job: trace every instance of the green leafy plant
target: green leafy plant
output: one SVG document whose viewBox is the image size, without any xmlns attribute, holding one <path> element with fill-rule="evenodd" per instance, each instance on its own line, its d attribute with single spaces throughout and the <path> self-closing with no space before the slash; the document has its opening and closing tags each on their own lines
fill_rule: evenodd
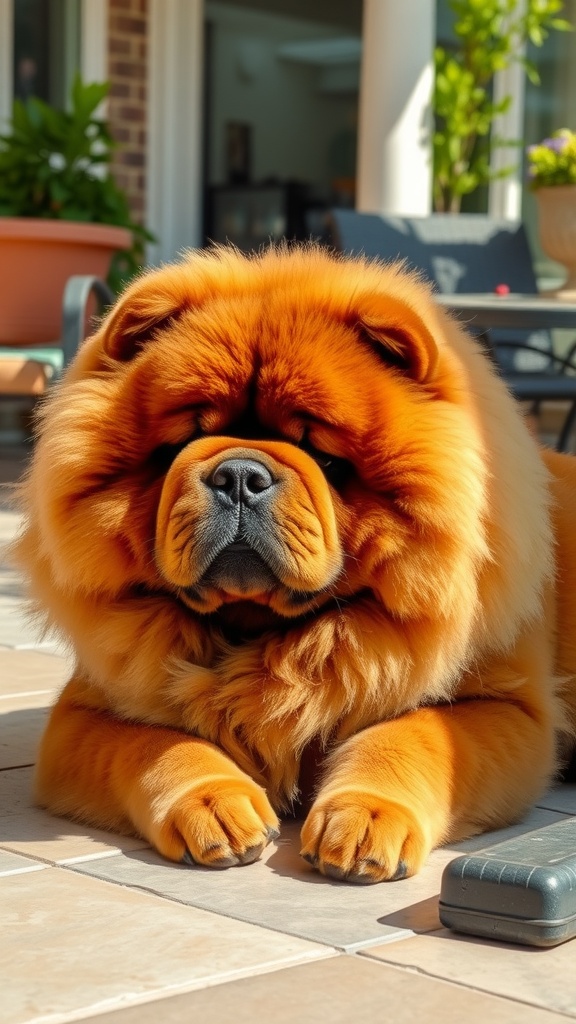
<svg viewBox="0 0 576 1024">
<path fill-rule="evenodd" d="M 576 185 L 576 133 L 566 129 L 559 129 L 540 143 L 527 147 L 527 174 L 532 189 L 548 186 Z"/>
<path fill-rule="evenodd" d="M 97 223 L 124 227 L 132 231 L 133 243 L 130 249 L 116 254 L 109 277 L 109 284 L 117 292 L 143 263 L 145 242 L 154 237 L 133 219 L 125 193 L 119 188 L 109 170 L 115 144 L 105 121 L 96 116 L 96 110 L 109 91 L 108 83 L 83 83 L 78 74 L 72 85 L 69 111 L 57 110 L 34 96 L 25 102 L 15 100 L 9 133 L 0 136 L 0 216 L 28 217 Z"/>
<path fill-rule="evenodd" d="M 490 136 L 494 119 L 508 109 L 512 100 L 511 95 L 495 103 L 492 92 L 493 76 L 516 62 L 521 63 L 532 83 L 540 84 L 536 68 L 522 53 L 527 42 L 540 47 L 552 30 L 565 31 L 572 28 L 569 22 L 557 16 L 564 7 L 563 0 L 463 0 L 449 0 L 456 17 L 454 31 L 458 41 L 453 53 L 439 46 L 435 52 L 435 83 L 433 103 L 435 120 L 434 143 L 434 207 L 439 212 L 459 212 L 462 197 L 493 179 L 510 173 L 512 166 L 495 173 L 490 169 L 490 147 L 494 145 L 518 145 L 510 140 L 503 141 Z"/>
</svg>

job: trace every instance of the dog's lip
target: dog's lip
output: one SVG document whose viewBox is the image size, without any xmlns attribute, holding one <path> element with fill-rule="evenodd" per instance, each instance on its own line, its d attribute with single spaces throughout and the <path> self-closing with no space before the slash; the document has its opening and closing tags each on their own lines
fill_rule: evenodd
<svg viewBox="0 0 576 1024">
<path fill-rule="evenodd" d="M 294 606 L 302 605 L 322 597 L 328 594 L 328 588 L 322 588 L 315 591 L 300 591 L 289 589 L 288 592 L 289 603 Z"/>
</svg>

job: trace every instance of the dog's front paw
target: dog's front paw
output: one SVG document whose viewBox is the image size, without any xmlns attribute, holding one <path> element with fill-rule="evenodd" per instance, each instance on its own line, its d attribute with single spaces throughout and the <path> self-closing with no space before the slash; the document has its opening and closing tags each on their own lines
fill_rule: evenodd
<svg viewBox="0 0 576 1024">
<path fill-rule="evenodd" d="M 420 869 L 430 850 L 430 846 L 416 817 L 407 807 L 380 797 L 376 793 L 356 791 L 342 791 L 332 794 L 320 795 L 314 804 L 303 826 L 301 855 L 324 875 L 343 881 L 364 884 L 403 878 L 416 873 Z"/>
<path fill-rule="evenodd" d="M 263 789 L 248 778 L 218 777 L 190 787 L 173 801 L 168 808 L 156 809 L 153 842 L 162 854 L 172 860 L 218 868 L 250 863 L 257 860 L 268 843 L 279 835 L 279 823 Z"/>
</svg>

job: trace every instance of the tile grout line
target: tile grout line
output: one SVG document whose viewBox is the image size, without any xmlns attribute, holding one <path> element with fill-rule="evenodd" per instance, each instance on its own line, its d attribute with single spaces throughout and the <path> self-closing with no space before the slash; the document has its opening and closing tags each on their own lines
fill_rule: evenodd
<svg viewBox="0 0 576 1024">
<path fill-rule="evenodd" d="M 278 973 L 277 972 L 317 961 L 335 958 L 339 955 L 337 951 L 333 951 L 332 955 L 328 952 L 323 956 L 314 957 L 311 953 L 302 957 L 265 962 L 257 967 L 237 968 L 221 975 L 214 975 L 188 983 L 182 983 L 151 991 L 130 997 L 130 1001 L 121 995 L 112 997 L 95 1004 L 67 1012 L 32 1017 L 26 1020 L 25 1024 L 71 1024 L 75 1021 L 88 1021 L 102 1015 L 156 1003 L 160 1004 L 164 999 L 217 987 L 245 979 Z"/>
<path fill-rule="evenodd" d="M 22 858 L 42 867 L 55 868 L 61 868 L 72 867 L 77 864 L 87 863 L 122 855 L 123 851 L 118 848 L 103 851 L 69 858 L 64 858 L 60 861 L 56 860 L 36 854 L 26 853 L 19 848 L 12 847 L 9 842 L 0 842 L 0 852 L 5 852 Z M 118 884 L 125 888 L 137 888 L 130 885 L 126 885 L 122 883 L 111 883 Z M 90 876 L 86 875 L 86 877 L 92 877 L 97 878 L 100 876 Z M 109 879 L 101 879 L 105 882 Z M 3 875 L 0 870 L 0 877 Z M 77 872 L 79 875 L 83 872 Z"/>
<path fill-rule="evenodd" d="M 316 938 L 312 938 L 297 931 L 286 931 L 273 924 L 261 923 L 246 917 L 233 914 L 220 909 L 209 908 L 174 896 L 168 896 L 151 887 L 141 884 L 133 885 L 110 878 L 102 878 L 96 875 L 89 876 L 109 884 L 155 896 L 167 902 L 213 914 L 225 920 L 237 921 L 285 936 L 290 936 L 305 941 L 324 946 L 344 955 L 348 954 L 349 950 L 354 954 L 356 943 L 339 945 L 337 943 Z M 85 873 L 79 870 L 79 864 L 65 863 L 60 863 L 55 866 L 81 875 Z M 385 935 L 366 941 L 371 945 L 385 944 L 389 937 Z M 417 933 L 404 929 L 398 929 L 398 935 L 404 937 L 416 937 Z M 407 935 L 401 935 L 406 931 Z"/>
<path fill-rule="evenodd" d="M 10 869 L 0 870 L 0 882 L 4 878 L 20 874 L 25 874 L 34 872 L 45 869 L 50 866 L 43 863 L 35 862 L 28 866 Z"/>
<path fill-rule="evenodd" d="M 35 696 L 54 695 L 56 688 L 53 689 L 32 690 L 28 691 L 15 692 L 4 694 L 0 694 L 0 701 L 5 700 L 14 700 L 18 698 L 27 698 Z M 28 710 L 27 708 L 22 710 Z"/>
<path fill-rule="evenodd" d="M 274 926 L 236 916 L 214 909 L 196 905 L 158 892 L 141 885 L 131 885 L 111 879 L 98 876 L 86 875 L 75 869 L 74 865 L 64 864 L 51 864 L 51 866 L 97 882 L 150 896 L 165 904 L 172 904 L 215 917 L 241 923 L 265 932 L 273 932 L 285 938 L 303 941 L 316 948 L 290 958 L 259 965 L 255 968 L 239 968 L 224 976 L 218 975 L 215 981 L 203 979 L 191 988 L 185 987 L 184 992 L 211 987 L 247 976 L 254 976 L 269 973 L 302 963 L 333 958 L 346 954 L 346 950 L 332 943 L 291 932 L 284 931 Z M 43 1024 L 43 1017 L 26 1022 L 26 1024 Z M 75 1016 L 65 1020 L 83 1019 Z M 244 974 L 247 969 L 249 974 Z"/>
<path fill-rule="evenodd" d="M 346 955 L 355 956 L 364 952 L 364 950 L 385 945 L 391 945 L 397 942 L 420 937 L 438 930 L 439 929 L 433 929 L 417 932 L 411 929 L 406 928 L 392 934 L 365 940 L 354 943 L 344 946 L 336 947 Z"/>
<path fill-rule="evenodd" d="M 196 980 L 191 983 L 183 983 L 129 997 L 129 1001 L 121 995 L 87 1006 L 66 1012 L 34 1017 L 29 1019 L 25 1024 L 71 1024 L 75 1021 L 88 1020 L 105 1014 L 153 1004 L 161 1004 L 165 999 L 227 985 L 241 980 L 269 975 L 305 964 L 336 958 L 342 955 L 351 955 L 357 957 L 357 953 L 347 954 L 336 947 L 326 946 L 326 955 L 316 957 L 311 954 L 302 958 L 269 961 L 254 968 L 239 968 L 224 974 Z M 404 974 L 415 974 L 464 992 L 472 991 L 492 999 L 516 1006 L 520 1005 L 549 1014 L 552 1020 L 554 1016 L 569 1021 L 574 1019 L 573 1015 L 562 1010 L 552 1010 L 540 1004 L 457 981 L 437 975 L 413 965 L 404 965 L 380 959 L 362 958 Z M 397 938 L 402 942 L 408 935 Z"/>
<path fill-rule="evenodd" d="M 397 968 L 408 973 L 432 980 L 439 981 L 458 988 L 466 992 L 472 991 L 484 995 L 503 1000 L 514 1005 L 520 1005 L 540 1010 L 549 1014 L 556 1014 L 563 1017 L 568 1021 L 574 1021 L 574 1014 L 558 1009 L 551 1009 L 546 1005 L 536 1002 L 530 1002 L 520 996 L 513 996 L 481 987 L 478 983 L 467 982 L 466 983 L 442 976 L 416 964 L 400 964 L 382 957 L 372 958 L 367 956 L 373 962 L 379 962 L 389 967 Z M 423 937 L 443 933 L 443 928 L 426 933 L 422 933 Z M 501 947 L 506 948 L 507 944 L 497 943 Z M 522 947 L 525 951 L 528 947 Z M 361 951 L 358 955 L 364 955 Z"/>
</svg>

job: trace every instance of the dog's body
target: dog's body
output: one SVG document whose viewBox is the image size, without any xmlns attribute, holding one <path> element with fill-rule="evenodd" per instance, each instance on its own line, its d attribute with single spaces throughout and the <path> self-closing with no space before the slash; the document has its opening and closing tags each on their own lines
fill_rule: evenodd
<svg viewBox="0 0 576 1024">
<path fill-rule="evenodd" d="M 38 799 L 55 812 L 146 836 L 167 858 L 218 866 L 253 861 L 278 828 L 276 815 L 297 800 L 300 768 L 311 746 L 325 754 L 321 780 L 303 829 L 303 856 L 328 875 L 361 882 L 411 875 L 436 844 L 510 822 L 521 815 L 552 778 L 557 767 L 556 734 L 576 727 L 576 459 L 538 449 L 511 398 L 474 342 L 435 304 L 427 288 L 399 268 L 336 259 L 312 247 L 268 252 L 249 260 L 230 249 L 191 257 L 133 283 L 97 333 L 84 344 L 63 384 L 47 403 L 32 469 L 22 491 L 27 524 L 16 549 L 37 604 L 72 643 L 78 666 L 53 711 L 42 745 L 37 776 Z"/>
</svg>

